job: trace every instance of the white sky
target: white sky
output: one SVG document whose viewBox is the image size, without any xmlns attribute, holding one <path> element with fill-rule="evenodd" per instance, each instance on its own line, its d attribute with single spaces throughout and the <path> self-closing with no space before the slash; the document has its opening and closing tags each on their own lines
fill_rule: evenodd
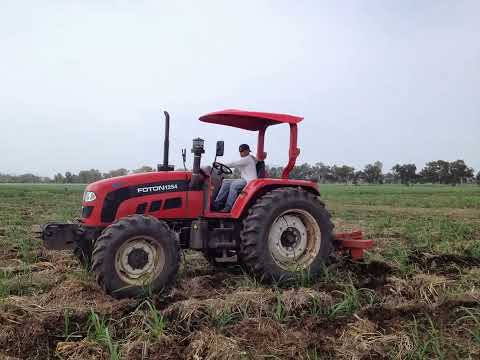
<svg viewBox="0 0 480 360">
<path fill-rule="evenodd" d="M 302 150 L 298 162 L 350 164 L 358 168 L 376 160 L 384 162 L 386 171 L 397 162 L 415 162 L 420 169 L 426 161 L 463 159 L 478 171 L 480 167 L 480 1 L 474 1 L 257 1 L 52 0 L 46 1 L 0 0 L 0 172 L 15 173 L 32 172 L 41 175 L 92 168 L 107 170 L 122 167 L 130 169 L 161 162 L 163 145 L 163 109 L 167 109 L 172 116 L 170 162 L 181 166 L 180 148 L 191 149 L 191 139 L 198 136 L 205 138 L 207 146 L 204 164 L 213 160 L 215 140 L 224 139 L 226 144 L 225 161 L 237 157 L 238 143 L 257 144 L 253 133 L 201 123 L 197 120 L 201 114 L 226 108 L 241 108 L 259 111 L 282 112 L 305 116 L 300 128 L 299 144 Z M 288 147 L 288 126 L 278 126 L 267 131 L 267 163 L 278 166 L 286 162 Z"/>
</svg>

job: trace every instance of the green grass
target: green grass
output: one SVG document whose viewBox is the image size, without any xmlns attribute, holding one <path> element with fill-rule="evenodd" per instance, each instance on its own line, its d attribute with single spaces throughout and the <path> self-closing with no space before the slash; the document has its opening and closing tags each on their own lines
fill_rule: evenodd
<svg viewBox="0 0 480 360">
<path fill-rule="evenodd" d="M 275 302 L 272 314 L 272 316 L 275 320 L 279 322 L 283 322 L 286 321 L 289 316 L 285 305 L 282 299 L 281 294 L 281 293 L 277 291 L 275 295 Z"/>
<path fill-rule="evenodd" d="M 332 219 L 338 230 L 363 229 L 366 236 L 375 240 L 376 244 L 367 258 L 384 261 L 394 266 L 393 276 L 407 283 L 426 269 L 417 268 L 410 255 L 417 251 L 439 254 L 454 254 L 480 257 L 480 186 L 428 186 L 418 185 L 407 187 L 398 185 L 368 186 L 320 185 L 322 198 L 333 215 Z M 46 259 L 40 250 L 41 244 L 31 233 L 32 225 L 55 221 L 72 220 L 80 214 L 83 185 L 0 185 L 0 300 L 13 296 L 32 296 L 46 291 L 57 284 L 59 280 L 43 278 L 43 272 L 32 272 L 32 263 Z M 274 288 L 275 296 L 266 311 L 258 311 L 259 318 L 273 319 L 283 327 L 303 320 L 304 315 L 318 321 L 334 322 L 345 329 L 345 324 L 355 321 L 356 316 L 366 317 L 364 310 L 394 296 L 411 296 L 407 293 L 390 294 L 390 284 L 374 290 L 363 289 L 362 281 L 370 276 L 355 270 L 325 267 L 320 275 L 314 277 L 308 272 L 299 272 L 290 286 L 296 288 L 311 288 L 329 293 L 336 302 L 332 305 L 320 297 L 313 297 L 308 308 L 301 313 L 288 310 L 284 287 L 264 284 L 247 274 L 231 276 L 226 289 L 227 293 L 249 289 Z M 464 358 L 480 345 L 480 309 L 471 304 L 471 308 L 452 309 L 452 320 L 448 323 L 434 313 L 427 315 L 418 314 L 416 319 L 407 314 L 399 319 L 392 331 L 401 330 L 409 340 L 408 355 L 402 347 L 402 358 L 416 359 L 437 358 Z M 119 358 L 131 333 L 139 332 L 131 338 L 140 338 L 148 344 L 179 335 L 174 318 L 166 318 L 153 304 L 151 300 L 138 299 L 147 303 L 141 309 L 142 314 L 123 322 L 99 316 L 94 310 L 90 313 L 87 338 L 100 344 L 113 360 Z M 458 270 L 449 275 L 446 289 L 439 289 L 439 299 L 461 297 L 468 293 L 477 294 L 480 284 L 479 269 L 459 266 Z M 219 307 L 210 309 L 207 326 L 214 328 L 216 332 L 225 334 L 244 320 L 252 317 L 255 309 Z M 85 336 L 85 325 L 74 323 L 74 309 L 62 309 L 63 320 L 58 331 L 67 341 Z M 65 273 L 65 278 L 93 282 L 92 273 L 72 268 Z M 311 349 L 304 355 L 310 359 L 322 358 L 322 351 Z M 144 293 L 147 299 L 155 298 L 147 286 Z M 185 272 L 184 277 L 195 276 L 196 268 Z M 461 340 L 459 344 L 448 344 L 452 333 L 455 341 Z M 133 318 L 138 319 L 135 326 L 127 325 Z"/>
<path fill-rule="evenodd" d="M 106 349 L 110 355 L 110 360 L 119 360 L 120 358 L 119 347 L 118 343 L 113 340 L 107 323 L 104 319 L 99 317 L 93 310 L 91 310 L 88 321 L 89 321 L 88 336 L 90 339 L 96 342 L 100 345 L 106 348 Z"/>
<path fill-rule="evenodd" d="M 2 204 L 0 208 L 0 247 L 16 247 L 20 259 L 28 264 L 36 261 L 36 252 L 41 244 L 32 232 L 32 226 L 52 221 L 64 221 L 71 220 L 80 215 L 82 194 L 85 186 L 81 185 L 33 184 L 0 184 L 0 197 Z"/>
<path fill-rule="evenodd" d="M 348 284 L 344 291 L 339 291 L 342 297 L 342 299 L 337 303 L 333 305 L 328 310 L 328 317 L 333 318 L 346 315 L 350 315 L 356 312 L 360 308 L 362 304 L 361 297 L 361 291 L 352 284 Z"/>
<path fill-rule="evenodd" d="M 448 347 L 447 341 L 443 336 L 437 326 L 430 317 L 427 317 L 422 324 L 414 317 L 411 327 L 411 331 L 413 342 L 413 348 L 407 356 L 407 359 L 418 360 L 430 358 L 441 359 L 447 359 Z"/>
<path fill-rule="evenodd" d="M 465 314 L 457 319 L 456 323 L 460 323 L 465 327 L 467 332 L 471 335 L 472 340 L 478 344 L 480 344 L 480 309 L 476 308 L 468 308 L 464 307 L 459 310 Z"/>
<path fill-rule="evenodd" d="M 211 309 L 211 314 L 210 314 L 212 325 L 216 328 L 220 329 L 228 325 L 234 324 L 234 323 L 238 322 L 241 317 L 241 313 L 227 309 Z"/>
<path fill-rule="evenodd" d="M 471 209 L 480 209 L 480 186 L 474 185 L 453 186 L 441 185 L 414 185 L 409 187 L 400 185 L 363 185 L 359 186 L 347 185 L 319 184 L 320 190 L 323 199 L 344 204 L 375 206 L 415 207 L 422 208 L 448 208 Z"/>
<path fill-rule="evenodd" d="M 3 270 L 0 270 L 0 299 L 10 296 L 27 296 L 43 292 L 50 289 L 54 284 L 53 279 L 34 277 L 34 274 L 26 267 L 22 272 L 15 274 L 10 274 Z"/>
<path fill-rule="evenodd" d="M 414 265 L 410 262 L 409 257 L 410 251 L 403 245 L 398 243 L 394 243 L 389 246 L 383 253 L 384 259 L 389 261 L 396 265 L 401 275 L 410 275 L 414 270 Z"/>
<path fill-rule="evenodd" d="M 147 308 L 145 324 L 151 336 L 154 340 L 158 340 L 162 336 L 164 335 L 167 327 L 168 321 L 156 308 L 151 302 L 147 301 Z"/>
</svg>

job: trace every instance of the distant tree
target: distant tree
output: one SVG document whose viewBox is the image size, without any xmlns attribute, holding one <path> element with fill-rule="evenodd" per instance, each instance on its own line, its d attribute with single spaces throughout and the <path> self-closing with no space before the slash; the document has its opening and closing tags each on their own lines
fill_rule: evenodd
<svg viewBox="0 0 480 360">
<path fill-rule="evenodd" d="M 479 171 L 476 176 L 476 178 L 475 178 L 478 185 L 480 185 L 480 171 Z"/>
<path fill-rule="evenodd" d="M 56 183 L 66 183 L 65 178 L 61 173 L 57 173 L 54 177 L 53 181 Z"/>
<path fill-rule="evenodd" d="M 65 183 L 73 183 L 74 181 L 74 175 L 69 171 L 68 170 L 65 174 Z"/>
<path fill-rule="evenodd" d="M 141 173 L 148 172 L 152 172 L 155 170 L 151 167 L 149 166 L 145 166 L 145 165 L 141 167 L 132 171 L 134 173 Z"/>
<path fill-rule="evenodd" d="M 290 173 L 289 178 L 294 179 L 310 179 L 315 177 L 311 167 L 308 163 L 304 163 L 302 164 L 294 167 Z"/>
<path fill-rule="evenodd" d="M 333 181 L 333 177 L 331 169 L 331 167 L 326 165 L 321 162 L 317 162 L 316 164 L 312 166 L 312 172 L 316 175 L 314 175 L 318 180 L 318 181 L 322 183 L 329 182 Z"/>
<path fill-rule="evenodd" d="M 360 170 L 358 172 L 357 170 L 354 174 L 353 184 L 357 185 L 358 183 L 366 181 L 366 176 L 364 172 Z"/>
<path fill-rule="evenodd" d="M 14 182 L 23 183 L 39 183 L 41 182 L 41 178 L 40 177 L 30 173 L 25 173 L 27 174 L 22 174 L 16 177 L 16 181 Z"/>
<path fill-rule="evenodd" d="M 266 172 L 268 177 L 273 178 L 281 178 L 283 168 L 281 167 L 270 166 L 266 165 Z"/>
<path fill-rule="evenodd" d="M 463 160 L 457 160 L 449 164 L 450 181 L 452 185 L 461 184 L 466 182 L 474 177 L 474 173 L 473 169 L 468 167 Z"/>
<path fill-rule="evenodd" d="M 86 184 L 94 182 L 99 180 L 102 179 L 102 175 L 99 170 L 95 169 L 92 169 L 88 170 L 83 170 L 79 172 L 78 177 L 78 182 L 81 183 L 86 183 Z"/>
<path fill-rule="evenodd" d="M 374 183 L 380 184 L 383 183 L 383 173 L 382 175 L 383 164 L 379 161 L 377 161 L 373 164 L 367 164 L 364 169 L 363 171 L 365 179 L 366 182 L 371 184 Z"/>
<path fill-rule="evenodd" d="M 427 183 L 439 183 L 446 184 L 450 183 L 450 165 L 448 162 L 441 160 L 433 161 L 427 163 L 423 169 L 419 173 L 422 182 Z"/>
<path fill-rule="evenodd" d="M 413 182 L 415 181 L 417 176 L 416 173 L 416 165 L 414 164 L 396 164 L 392 169 L 394 177 L 399 180 L 403 184 L 408 186 Z"/>
<path fill-rule="evenodd" d="M 355 174 L 355 170 L 354 167 L 346 166 L 347 165 L 340 166 L 334 165 L 331 169 L 331 177 L 332 175 L 334 181 L 344 183 L 353 182 Z"/>
<path fill-rule="evenodd" d="M 15 181 L 13 181 L 13 177 L 12 175 L 0 173 L 0 183 L 10 183 Z"/>
<path fill-rule="evenodd" d="M 422 182 L 438 183 L 443 184 L 449 184 L 454 185 L 463 183 L 473 179 L 474 173 L 473 169 L 467 166 L 463 160 L 457 160 L 452 162 L 448 162 L 443 160 L 436 160 L 438 161 L 433 161 L 426 164 L 419 174 Z"/>
<path fill-rule="evenodd" d="M 119 168 L 121 169 L 111 170 L 108 172 L 103 174 L 103 178 L 109 178 L 121 176 L 124 176 L 128 174 L 128 170 L 124 168 Z"/>
<path fill-rule="evenodd" d="M 384 174 L 383 179 L 384 183 L 387 184 L 394 184 L 396 181 L 395 177 L 391 172 L 387 172 L 389 173 Z"/>
</svg>

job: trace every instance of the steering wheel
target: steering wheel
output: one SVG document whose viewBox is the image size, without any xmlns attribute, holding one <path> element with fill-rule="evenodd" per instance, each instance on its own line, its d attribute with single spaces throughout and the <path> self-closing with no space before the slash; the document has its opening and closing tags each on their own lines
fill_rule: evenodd
<svg viewBox="0 0 480 360">
<path fill-rule="evenodd" d="M 213 168 L 220 171 L 223 174 L 231 174 L 233 173 L 232 169 L 227 166 L 226 165 L 215 161 L 212 165 Z"/>
</svg>

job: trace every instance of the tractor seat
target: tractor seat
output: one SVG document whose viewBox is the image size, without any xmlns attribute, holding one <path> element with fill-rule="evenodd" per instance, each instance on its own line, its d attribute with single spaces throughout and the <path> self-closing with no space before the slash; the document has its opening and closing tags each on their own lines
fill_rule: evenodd
<svg viewBox="0 0 480 360">
<path fill-rule="evenodd" d="M 256 166 L 257 178 L 265 178 L 266 176 L 266 169 L 265 162 L 262 160 L 258 161 L 257 160 Z"/>
</svg>

